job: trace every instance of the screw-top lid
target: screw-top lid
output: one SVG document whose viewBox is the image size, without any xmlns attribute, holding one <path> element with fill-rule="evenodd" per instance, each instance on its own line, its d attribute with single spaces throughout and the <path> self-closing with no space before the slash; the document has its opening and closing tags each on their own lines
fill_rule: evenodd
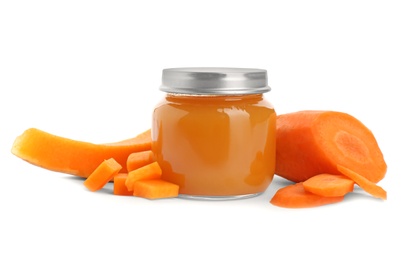
<svg viewBox="0 0 409 260">
<path fill-rule="evenodd" d="M 160 90 L 168 93 L 183 94 L 206 95 L 225 95 L 248 94 L 253 94 L 264 93 L 270 91 L 267 80 L 267 71 L 262 69 L 240 68 L 225 68 L 205 67 L 177 68 L 164 69 L 162 73 L 162 83 Z"/>
</svg>

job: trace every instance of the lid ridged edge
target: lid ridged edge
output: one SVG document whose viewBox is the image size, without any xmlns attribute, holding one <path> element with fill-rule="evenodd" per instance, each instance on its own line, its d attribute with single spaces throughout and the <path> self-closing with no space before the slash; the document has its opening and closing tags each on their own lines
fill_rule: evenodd
<svg viewBox="0 0 409 260">
<path fill-rule="evenodd" d="M 206 95 L 226 95 L 249 94 L 258 94 L 267 92 L 271 90 L 267 83 L 267 71 L 262 69 L 242 68 L 195 67 L 186 68 L 176 68 L 164 69 L 162 73 L 162 84 L 159 89 L 168 93 L 183 94 Z"/>
</svg>

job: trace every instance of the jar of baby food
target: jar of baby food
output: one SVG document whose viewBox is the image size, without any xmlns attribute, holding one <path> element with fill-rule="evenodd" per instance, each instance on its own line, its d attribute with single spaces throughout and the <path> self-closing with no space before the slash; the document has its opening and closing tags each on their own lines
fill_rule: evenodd
<svg viewBox="0 0 409 260">
<path fill-rule="evenodd" d="M 255 196 L 265 191 L 273 179 L 275 167 L 275 153 L 276 113 L 271 103 L 264 98 L 263 93 L 270 91 L 267 80 L 267 71 L 259 69 L 237 68 L 172 68 L 163 70 L 160 90 L 166 92 L 164 99 L 156 106 L 153 113 L 152 134 L 152 149 L 156 159 L 162 169 L 162 178 L 179 186 L 180 197 L 204 199 L 230 199 L 245 198 Z"/>
</svg>

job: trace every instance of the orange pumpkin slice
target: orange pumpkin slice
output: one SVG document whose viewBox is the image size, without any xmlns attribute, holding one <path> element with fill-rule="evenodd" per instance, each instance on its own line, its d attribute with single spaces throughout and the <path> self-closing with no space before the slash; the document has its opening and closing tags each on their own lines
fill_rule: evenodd
<svg viewBox="0 0 409 260">
<path fill-rule="evenodd" d="M 116 160 L 122 167 L 122 169 L 127 169 L 127 158 L 131 153 L 143 151 L 151 149 L 151 131 L 148 130 L 133 138 L 114 143 L 104 144 L 97 144 L 75 140 L 51 134 L 35 128 L 30 128 L 25 131 L 15 139 L 11 151 L 16 156 L 30 163 L 43 168 L 54 171 L 71 174 L 77 176 L 86 178 L 105 160 L 112 158 Z"/>
</svg>

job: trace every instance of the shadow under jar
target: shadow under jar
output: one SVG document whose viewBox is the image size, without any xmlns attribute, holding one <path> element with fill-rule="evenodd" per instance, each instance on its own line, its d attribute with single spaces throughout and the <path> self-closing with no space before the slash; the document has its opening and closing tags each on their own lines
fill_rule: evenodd
<svg viewBox="0 0 409 260">
<path fill-rule="evenodd" d="M 152 134 L 153 144 L 152 148 L 155 158 L 161 167 L 163 179 L 179 185 L 180 197 L 200 199 L 208 199 L 219 200 L 245 198 L 255 196 L 265 191 L 273 179 L 275 167 L 276 131 L 276 114 L 273 106 L 264 98 L 263 93 L 270 91 L 267 81 L 267 71 L 259 69 L 235 68 L 174 68 L 163 70 L 161 90 L 167 93 L 162 101 L 156 105 L 153 113 Z"/>
</svg>

